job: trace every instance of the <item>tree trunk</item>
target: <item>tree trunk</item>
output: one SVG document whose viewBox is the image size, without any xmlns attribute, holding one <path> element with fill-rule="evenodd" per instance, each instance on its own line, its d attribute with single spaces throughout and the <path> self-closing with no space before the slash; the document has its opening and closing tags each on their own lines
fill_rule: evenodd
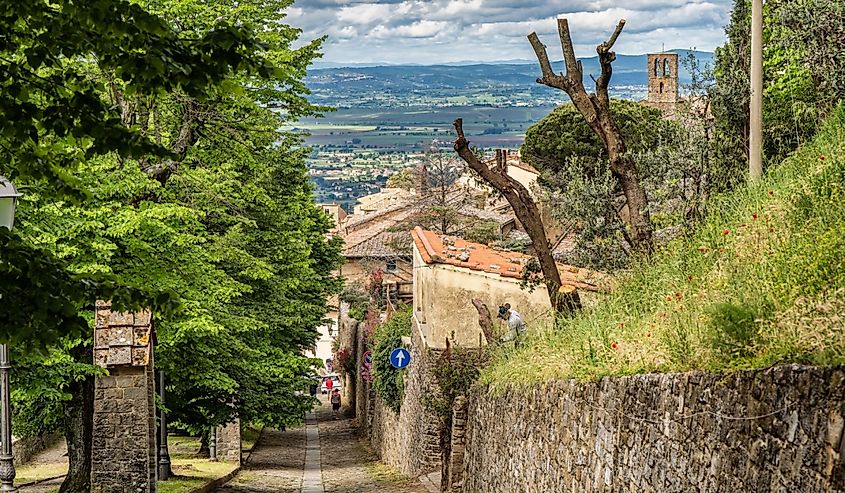
<svg viewBox="0 0 845 493">
<path fill-rule="evenodd" d="M 63 404 L 63 422 L 68 451 L 68 458 L 69 466 L 68 473 L 60 487 L 59 493 L 89 493 L 92 461 L 92 452 L 94 400 L 94 376 L 89 376 L 84 379 L 71 384 L 68 390 L 72 397 Z M 91 349 L 83 345 L 79 347 L 87 352 Z M 72 352 L 76 353 L 78 348 Z"/>
<path fill-rule="evenodd" d="M 507 174 L 507 154 L 499 149 L 496 154 L 497 163 L 493 169 L 475 156 L 470 148 L 462 127 L 462 119 L 458 118 L 454 123 L 457 137 L 453 147 L 459 155 L 481 178 L 504 196 L 529 236 L 538 259 L 551 304 L 558 313 L 571 313 L 581 307 L 579 294 L 573 289 L 560 290 L 563 285 L 542 221 L 539 209 L 527 189 L 520 183 Z"/>
<path fill-rule="evenodd" d="M 209 445 L 210 437 L 210 433 L 208 430 L 204 430 L 200 436 L 200 447 L 198 451 L 198 455 L 205 458 L 210 458 L 210 443 Z"/>
<path fill-rule="evenodd" d="M 566 73 L 561 75 L 553 71 L 547 52 L 536 33 L 531 33 L 528 38 L 534 50 L 541 68 L 542 77 L 537 79 L 538 83 L 566 92 L 591 129 L 602 141 L 608 153 L 611 170 L 618 181 L 628 202 L 630 237 L 636 250 L 647 252 L 653 251 L 652 226 L 647 207 L 648 201 L 647 195 L 640 181 L 635 163 L 626 153 L 626 147 L 618 127 L 611 114 L 608 88 L 612 73 L 612 62 L 617 58 L 612 48 L 625 25 L 624 19 L 619 22 L 614 32 L 608 40 L 597 46 L 597 51 L 602 73 L 596 81 L 596 92 L 588 95 L 583 84 L 583 71 L 581 62 L 576 59 L 567 20 L 558 18 L 559 36 L 564 55 Z"/>
<path fill-rule="evenodd" d="M 631 238 L 636 248 L 647 253 L 651 252 L 653 248 L 652 235 L 652 225 L 648 208 L 648 198 L 645 190 L 641 185 L 636 167 L 629 157 L 617 157 L 611 161 L 611 169 L 619 182 L 627 201 L 629 217 L 629 225 L 631 232 Z"/>
</svg>

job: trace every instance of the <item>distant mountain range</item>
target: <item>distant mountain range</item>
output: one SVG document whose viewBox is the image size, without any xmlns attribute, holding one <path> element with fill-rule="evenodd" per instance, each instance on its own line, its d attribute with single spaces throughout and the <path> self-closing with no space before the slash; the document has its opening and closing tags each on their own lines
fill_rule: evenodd
<svg viewBox="0 0 845 493">
<path fill-rule="evenodd" d="M 309 70 L 306 82 L 311 89 L 354 90 L 374 91 L 379 90 L 394 92 L 439 89 L 475 89 L 489 87 L 525 87 L 533 84 L 540 72 L 536 61 L 522 60 L 511 60 L 505 62 L 487 63 L 452 63 L 437 65 L 389 65 L 345 64 L 341 66 L 327 62 L 318 62 Z M 645 86 L 648 78 L 647 55 L 618 55 L 613 67 L 612 86 Z M 585 84 L 589 85 L 589 75 L 599 76 L 600 66 L 597 57 L 581 58 L 585 76 Z M 714 53 L 695 51 L 695 57 L 703 63 L 712 63 Z M 681 83 L 689 83 L 689 74 L 682 62 L 679 74 Z M 679 55 L 682 61 L 688 56 L 690 50 L 671 50 Z M 553 63 L 556 70 L 563 71 L 563 61 Z"/>
</svg>

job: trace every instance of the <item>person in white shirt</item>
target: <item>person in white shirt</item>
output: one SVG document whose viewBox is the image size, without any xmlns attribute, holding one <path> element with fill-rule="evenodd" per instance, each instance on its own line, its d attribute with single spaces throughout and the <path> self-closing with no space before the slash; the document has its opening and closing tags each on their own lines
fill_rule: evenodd
<svg viewBox="0 0 845 493">
<path fill-rule="evenodd" d="M 520 314 L 516 311 L 512 309 L 509 303 L 499 306 L 498 318 L 506 320 L 508 325 L 509 330 L 501 340 L 503 342 L 514 341 L 525 332 L 525 324 Z"/>
</svg>

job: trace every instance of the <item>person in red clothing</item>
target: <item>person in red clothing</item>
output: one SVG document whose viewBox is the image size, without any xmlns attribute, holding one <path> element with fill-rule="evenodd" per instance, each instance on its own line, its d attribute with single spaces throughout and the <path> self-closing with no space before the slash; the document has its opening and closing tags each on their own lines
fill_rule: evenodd
<svg viewBox="0 0 845 493">
<path fill-rule="evenodd" d="M 326 377 L 326 381 L 325 383 L 327 391 L 328 394 L 331 395 L 333 387 L 333 379 L 330 377 Z"/>
</svg>

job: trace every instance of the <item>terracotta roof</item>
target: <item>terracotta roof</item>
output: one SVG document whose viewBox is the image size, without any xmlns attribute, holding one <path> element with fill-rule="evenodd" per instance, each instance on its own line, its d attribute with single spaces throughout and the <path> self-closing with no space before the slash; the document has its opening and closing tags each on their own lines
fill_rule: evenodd
<svg viewBox="0 0 845 493">
<path fill-rule="evenodd" d="M 496 274 L 507 278 L 521 279 L 524 267 L 533 257 L 523 253 L 499 250 L 480 244 L 466 241 L 460 238 L 449 236 L 441 236 L 431 231 L 416 227 L 412 232 L 414 243 L 425 264 L 448 264 L 473 270 Z M 593 271 L 568 265 L 557 264 L 564 285 L 586 290 L 597 291 L 605 290 L 600 284 L 602 275 Z"/>
<path fill-rule="evenodd" d="M 347 242 L 351 239 L 353 243 L 346 242 L 343 251 L 343 255 L 348 258 L 376 258 L 399 257 L 410 257 L 411 253 L 411 239 L 408 231 L 396 232 L 382 230 L 378 231 L 365 230 L 361 232 L 365 234 L 355 234 L 347 237 Z"/>
</svg>

